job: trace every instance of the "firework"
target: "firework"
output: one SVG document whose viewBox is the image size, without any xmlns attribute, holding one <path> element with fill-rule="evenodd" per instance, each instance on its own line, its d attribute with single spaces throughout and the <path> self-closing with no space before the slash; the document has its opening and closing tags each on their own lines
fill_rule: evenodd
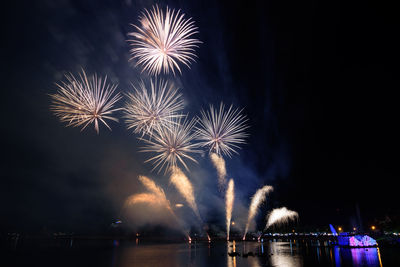
<svg viewBox="0 0 400 267">
<path fill-rule="evenodd" d="M 230 226 L 231 222 L 233 206 L 234 202 L 234 183 L 233 179 L 230 179 L 229 181 L 225 199 L 226 203 L 226 218 L 227 236 L 227 240 L 229 241 Z"/>
<path fill-rule="evenodd" d="M 107 83 L 107 76 L 103 78 L 99 77 L 95 74 L 92 76 L 88 77 L 83 69 L 78 77 L 68 74 L 65 75 L 66 81 L 57 84 L 58 90 L 56 94 L 51 94 L 52 102 L 51 109 L 55 115 L 59 118 L 61 122 L 68 122 L 67 126 L 80 127 L 81 125 L 83 131 L 89 124 L 94 123 L 95 130 L 99 134 L 99 121 L 103 123 L 107 128 L 111 129 L 105 120 L 110 120 L 118 122 L 118 119 L 112 117 L 112 113 L 121 109 L 112 107 L 121 99 L 120 93 L 114 94 L 117 85 L 112 85 Z"/>
<path fill-rule="evenodd" d="M 191 18 L 185 19 L 183 14 L 180 10 L 176 11 L 167 7 L 164 13 L 156 4 L 150 11 L 145 9 L 140 18 L 141 26 L 133 25 L 137 32 L 132 32 L 127 34 L 134 39 L 128 40 L 131 45 L 131 59 L 137 59 L 136 65 L 140 65 L 152 75 L 157 75 L 161 73 L 167 74 L 171 72 L 175 75 L 176 68 L 181 74 L 181 69 L 178 63 L 182 63 L 188 67 L 195 57 L 195 49 L 201 41 L 192 37 L 198 32 Z"/>
<path fill-rule="evenodd" d="M 189 160 L 194 162 L 198 162 L 189 154 L 201 152 L 196 149 L 198 145 L 192 142 L 196 138 L 196 134 L 192 132 L 193 127 L 196 121 L 194 120 L 190 120 L 178 118 L 177 120 L 168 127 L 162 127 L 153 133 L 151 140 L 143 139 L 146 144 L 146 146 L 140 151 L 153 153 L 157 154 L 144 162 L 153 162 L 153 170 L 159 167 L 159 171 L 165 167 L 165 172 L 171 170 L 171 167 L 176 167 L 180 163 L 188 170 L 185 160 Z"/>
<path fill-rule="evenodd" d="M 221 102 L 219 110 L 214 108 L 211 104 L 210 110 L 206 112 L 202 109 L 201 114 L 201 118 L 199 121 L 199 127 L 197 127 L 198 138 L 200 146 L 208 147 L 210 152 L 214 152 L 219 155 L 223 154 L 230 156 L 234 153 L 238 153 L 234 150 L 239 148 L 239 144 L 245 143 L 245 139 L 248 135 L 244 132 L 248 127 L 246 124 L 247 120 L 246 116 L 242 114 L 242 110 L 234 109 L 231 105 L 228 110 L 225 110 L 224 106 Z"/>
<path fill-rule="evenodd" d="M 211 153 L 210 156 L 212 162 L 217 171 L 218 177 L 218 181 L 219 187 L 221 190 L 225 187 L 226 183 L 226 169 L 225 160 L 220 156 L 215 153 Z"/>
<path fill-rule="evenodd" d="M 252 198 L 251 203 L 249 209 L 248 219 L 246 224 L 245 231 L 243 238 L 244 241 L 245 239 L 245 238 L 249 228 L 251 222 L 257 213 L 258 208 L 261 203 L 265 200 L 266 196 L 266 194 L 272 191 L 274 187 L 270 186 L 264 186 L 256 191 L 256 192 Z"/>
<path fill-rule="evenodd" d="M 156 204 L 160 204 L 160 200 L 157 197 L 157 195 L 149 193 L 139 193 L 141 194 L 136 194 L 129 197 L 127 199 L 125 202 L 126 205 L 133 205 L 139 203 L 144 203 L 156 205 Z"/>
<path fill-rule="evenodd" d="M 177 113 L 183 109 L 183 100 L 177 88 L 171 83 L 163 80 L 151 79 L 150 82 L 149 87 L 142 81 L 139 82 L 137 86 L 133 85 L 134 92 L 127 94 L 128 100 L 125 107 L 124 117 L 128 129 L 133 129 L 134 133 L 145 134 L 151 135 L 154 130 L 158 130 L 162 127 L 168 127 L 174 119 L 176 119 L 183 116 Z"/>
<path fill-rule="evenodd" d="M 271 225 L 278 224 L 284 224 L 289 222 L 289 220 L 293 220 L 298 218 L 298 213 L 294 211 L 289 210 L 285 207 L 281 207 L 283 208 L 278 208 L 271 211 L 267 216 L 267 223 L 265 229 L 269 228 Z"/>
<path fill-rule="evenodd" d="M 170 183 L 172 183 L 183 197 L 199 219 L 200 221 L 201 219 L 196 202 L 194 194 L 193 186 L 187 177 L 180 169 L 176 167 L 172 167 L 170 179 Z"/>
<path fill-rule="evenodd" d="M 158 204 L 159 203 L 163 205 L 175 216 L 175 215 L 171 207 L 171 205 L 166 196 L 163 189 L 155 184 L 155 182 L 149 178 L 144 176 L 139 176 L 139 181 L 151 192 L 154 197 L 151 197 L 151 199 L 156 199 Z"/>
</svg>

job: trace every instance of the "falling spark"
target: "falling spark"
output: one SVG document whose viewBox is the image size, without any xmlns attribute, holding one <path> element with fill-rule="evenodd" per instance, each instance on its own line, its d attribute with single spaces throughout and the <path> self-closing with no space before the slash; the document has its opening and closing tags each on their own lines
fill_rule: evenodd
<svg viewBox="0 0 400 267">
<path fill-rule="evenodd" d="M 248 219 L 246 225 L 243 240 L 245 240 L 251 221 L 252 221 L 257 213 L 259 205 L 265 200 L 267 194 L 273 190 L 273 186 L 265 186 L 255 191 L 257 192 L 253 195 L 249 209 Z"/>
<path fill-rule="evenodd" d="M 265 229 L 269 228 L 271 225 L 278 224 L 284 224 L 289 222 L 289 220 L 293 220 L 298 218 L 298 213 L 295 211 L 288 210 L 286 207 L 281 207 L 283 208 L 278 208 L 271 211 L 267 216 L 268 219 L 267 222 Z"/>
<path fill-rule="evenodd" d="M 66 81 L 56 84 L 58 88 L 57 93 L 49 95 L 52 99 L 51 111 L 59 118 L 61 122 L 68 122 L 67 126 L 80 127 L 81 125 L 83 131 L 89 124 L 94 123 L 94 127 L 97 133 L 99 133 L 99 121 L 103 123 L 110 131 L 111 129 L 105 120 L 110 120 L 118 122 L 118 119 L 112 117 L 112 113 L 121 109 L 112 107 L 122 98 L 119 93 L 113 95 L 117 85 L 111 85 L 107 83 L 107 76 L 103 78 L 99 77 L 95 74 L 92 76 L 88 77 L 83 69 L 78 78 L 70 74 L 65 75 Z"/>
<path fill-rule="evenodd" d="M 187 177 L 180 169 L 176 167 L 172 167 L 171 170 L 170 183 L 172 183 L 188 204 L 191 208 L 200 221 L 201 219 L 195 199 L 193 186 L 190 181 Z"/>
<path fill-rule="evenodd" d="M 210 152 L 214 152 L 219 155 L 223 154 L 230 157 L 234 153 L 238 152 L 234 149 L 239 149 L 239 144 L 245 143 L 245 139 L 248 135 L 245 131 L 248 127 L 246 123 L 247 119 L 245 115 L 242 114 L 242 110 L 236 109 L 231 105 L 228 110 L 225 110 L 224 106 L 221 102 L 219 110 L 215 109 L 211 104 L 210 110 L 206 112 L 202 109 L 201 114 L 201 118 L 199 121 L 199 126 L 197 129 L 199 145 L 203 147 L 208 147 Z"/>
<path fill-rule="evenodd" d="M 198 163 L 190 154 L 195 153 L 200 153 L 200 151 L 196 149 L 198 145 L 192 142 L 196 136 L 196 134 L 192 132 L 193 127 L 196 121 L 194 120 L 184 120 L 183 123 L 181 118 L 178 118 L 176 122 L 171 124 L 170 127 L 163 127 L 153 133 L 152 140 L 142 139 L 147 145 L 140 151 L 153 153 L 157 154 L 144 162 L 153 162 L 153 170 L 159 167 L 159 171 L 165 167 L 165 173 L 174 167 L 177 167 L 178 163 L 182 164 L 186 170 L 189 170 L 184 160 L 186 159 Z"/>
<path fill-rule="evenodd" d="M 188 241 L 190 244 L 192 240 L 190 236 L 188 235 L 187 234 Z"/>
<path fill-rule="evenodd" d="M 176 68 L 181 74 L 181 69 L 178 63 L 182 63 L 190 68 L 190 64 L 196 56 L 194 52 L 201 42 L 193 37 L 198 31 L 191 18 L 187 19 L 184 18 L 185 15 L 178 10 L 177 12 L 173 9 L 166 8 L 165 13 L 156 5 L 150 11 L 145 9 L 140 18 L 141 26 L 132 25 L 138 31 L 127 34 L 134 38 L 129 41 L 132 47 L 130 51 L 132 56 L 131 59 L 137 59 L 136 66 L 141 65 L 144 70 L 148 71 L 150 75 L 157 75 L 161 73 L 167 74 L 171 72 L 175 75 Z"/>
<path fill-rule="evenodd" d="M 210 238 L 209 234 L 207 234 L 207 238 L 209 243 L 211 242 L 211 238 Z"/>
<path fill-rule="evenodd" d="M 234 202 L 234 183 L 233 179 L 230 179 L 228 185 L 228 187 L 226 193 L 226 200 L 225 198 L 226 204 L 226 218 L 227 236 L 227 240 L 229 241 L 230 226 L 231 222 L 233 206 Z"/>
<path fill-rule="evenodd" d="M 134 133 L 152 135 L 153 130 L 158 130 L 162 127 L 168 127 L 173 120 L 183 116 L 177 113 L 183 109 L 183 100 L 177 88 L 171 83 L 163 80 L 151 79 L 148 87 L 142 80 L 137 85 L 133 85 L 134 92 L 127 94 L 128 100 L 125 106 L 124 118 L 128 129 L 133 129 Z"/>
<path fill-rule="evenodd" d="M 212 162 L 217 171 L 218 177 L 218 184 L 220 189 L 223 189 L 225 186 L 227 181 L 226 180 L 226 168 L 225 161 L 222 157 L 215 153 L 211 153 L 210 156 Z"/>
</svg>

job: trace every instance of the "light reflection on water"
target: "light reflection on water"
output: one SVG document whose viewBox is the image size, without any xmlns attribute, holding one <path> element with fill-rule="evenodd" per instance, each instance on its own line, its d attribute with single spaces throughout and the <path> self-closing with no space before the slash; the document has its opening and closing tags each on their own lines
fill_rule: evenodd
<svg viewBox="0 0 400 267">
<path fill-rule="evenodd" d="M 345 248 L 335 247 L 334 251 L 335 257 L 335 263 L 337 267 L 340 267 L 343 261 L 351 259 L 353 266 L 378 266 L 383 267 L 382 263 L 379 248 Z"/>
<path fill-rule="evenodd" d="M 63 245 L 59 243 L 46 245 L 41 243 L 34 246 L 14 248 L 8 253 L 9 266 L 38 266 L 47 267 L 54 266 L 54 259 L 66 259 L 57 263 L 57 266 L 80 266 L 113 267 L 158 266 L 162 267 L 177 266 L 209 266 L 234 267 L 249 266 L 253 267 L 282 266 L 291 267 L 314 266 L 344 267 L 351 266 L 397 266 L 400 261 L 400 249 L 395 247 L 379 249 L 375 248 L 363 248 L 353 249 L 330 246 L 326 243 L 307 243 L 303 241 L 281 242 L 266 241 L 262 242 L 237 242 L 215 241 L 209 242 L 175 243 L 170 244 L 160 243 L 148 243 L 138 240 L 107 243 L 98 242 L 87 244 L 81 240 L 75 240 L 72 244 L 68 241 Z M 240 256 L 228 255 L 233 252 L 238 252 Z"/>
<path fill-rule="evenodd" d="M 134 246 L 127 246 L 118 252 L 118 259 L 112 267 L 151 266 L 223 266 L 232 267 L 249 266 L 253 267 L 274 266 L 296 267 L 309 266 L 334 266 L 338 267 L 351 266 L 382 266 L 378 248 L 363 248 L 353 249 L 336 247 L 320 246 L 321 245 L 327 245 L 317 243 L 300 245 L 293 242 L 266 242 L 262 243 L 252 242 L 233 242 L 215 242 L 209 243 L 197 242 L 193 242 L 189 244 L 158 244 Z M 242 257 L 244 253 L 253 252 L 255 256 Z M 242 256 L 229 256 L 233 252 L 238 252 Z"/>
</svg>

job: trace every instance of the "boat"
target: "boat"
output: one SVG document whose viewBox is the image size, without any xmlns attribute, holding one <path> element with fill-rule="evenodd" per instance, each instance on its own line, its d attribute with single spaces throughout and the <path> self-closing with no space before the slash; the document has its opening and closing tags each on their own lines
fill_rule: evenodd
<svg viewBox="0 0 400 267">
<path fill-rule="evenodd" d="M 338 245 L 340 246 L 354 248 L 376 247 L 378 246 L 377 241 L 369 236 L 368 235 L 358 234 L 344 233 L 340 233 L 338 236 Z"/>
<path fill-rule="evenodd" d="M 344 247 L 356 248 L 377 247 L 378 245 L 377 241 L 369 236 L 364 234 L 360 234 L 350 233 L 345 232 L 338 234 L 332 224 L 330 224 L 330 228 L 333 235 L 337 236 L 338 241 L 338 245 Z"/>
</svg>

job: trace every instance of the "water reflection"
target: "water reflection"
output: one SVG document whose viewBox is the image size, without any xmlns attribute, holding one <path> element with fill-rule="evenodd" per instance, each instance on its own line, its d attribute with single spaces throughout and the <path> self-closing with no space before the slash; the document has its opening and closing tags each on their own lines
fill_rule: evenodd
<svg viewBox="0 0 400 267">
<path fill-rule="evenodd" d="M 303 260 L 302 255 L 299 254 L 296 248 L 297 247 L 292 247 L 291 243 L 285 242 L 272 242 L 270 243 L 269 244 L 271 253 L 270 258 L 270 265 L 273 266 L 277 266 L 298 267 L 303 266 Z"/>
<path fill-rule="evenodd" d="M 397 266 L 400 261 L 400 249 L 395 247 L 391 248 L 384 247 L 382 259 L 378 248 L 359 248 L 353 249 L 331 246 L 327 243 L 307 242 L 300 241 L 274 242 L 267 240 L 263 242 L 244 242 L 238 241 L 227 242 L 223 241 L 201 242 L 194 240 L 190 243 L 151 243 L 140 240 L 124 241 L 93 241 L 89 242 L 77 239 L 73 239 L 73 246 L 69 245 L 72 240 L 47 241 L 52 244 L 42 242 L 39 246 L 21 249 L 23 242 L 18 246 L 16 250 L 11 247 L 8 252 L 12 264 L 5 266 L 32 266 L 53 267 L 54 259 L 62 258 L 67 260 L 60 262 L 59 266 L 63 267 L 78 266 L 89 266 L 106 267 L 161 266 L 165 267 L 180 266 L 195 266 L 204 267 L 208 266 L 229 267 L 240 267 L 245 266 L 256 267 L 279 266 L 293 267 L 314 266 L 344 267 L 349 266 L 382 266 L 382 260 L 386 266 Z"/>
<path fill-rule="evenodd" d="M 349 261 L 353 263 L 353 266 L 382 266 L 382 261 L 381 261 L 379 248 L 338 248 L 336 249 L 335 250 L 335 259 L 338 258 L 343 258 L 344 261 Z M 336 266 L 339 267 L 340 263 L 339 262 L 339 266 L 336 262 Z"/>
</svg>

